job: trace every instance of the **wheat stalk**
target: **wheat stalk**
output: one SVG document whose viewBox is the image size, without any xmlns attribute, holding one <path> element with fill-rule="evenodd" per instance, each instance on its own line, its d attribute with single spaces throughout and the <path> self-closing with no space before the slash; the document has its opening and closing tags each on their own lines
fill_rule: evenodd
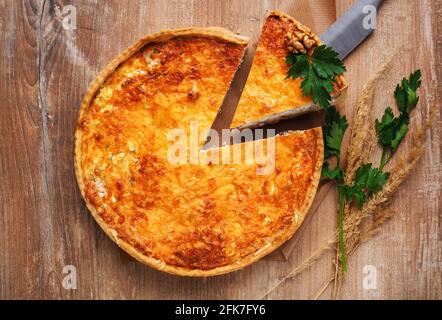
<svg viewBox="0 0 442 320">
<path fill-rule="evenodd" d="M 373 123 L 371 120 L 371 112 L 373 108 L 373 101 L 376 85 L 379 79 L 391 66 L 393 59 L 397 54 L 399 50 L 397 48 L 387 59 L 387 60 L 374 74 L 363 87 L 362 92 L 358 99 L 356 111 L 353 121 L 351 137 L 347 153 L 347 164 L 344 181 L 347 185 L 353 182 L 357 168 L 363 163 L 363 160 L 368 158 L 376 144 L 376 139 L 373 128 Z"/>
</svg>

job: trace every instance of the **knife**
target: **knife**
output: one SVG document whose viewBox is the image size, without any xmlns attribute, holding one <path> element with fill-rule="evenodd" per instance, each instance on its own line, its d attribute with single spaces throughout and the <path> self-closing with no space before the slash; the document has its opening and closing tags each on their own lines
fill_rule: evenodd
<svg viewBox="0 0 442 320">
<path fill-rule="evenodd" d="M 326 45 L 331 46 L 338 54 L 342 61 L 374 32 L 375 28 L 372 28 L 365 20 L 370 18 L 370 13 L 376 15 L 378 10 L 384 0 L 359 0 L 351 7 L 328 28 L 320 38 Z M 275 127 L 276 132 L 303 130 L 324 125 L 325 116 L 320 107 L 312 103 L 296 108 L 277 115 L 280 120 L 277 124 L 275 115 L 271 115 L 254 122 L 238 127 L 238 129 L 255 128 L 265 128 L 270 126 Z M 234 111 L 240 99 L 241 91 L 245 84 L 248 76 L 244 76 L 244 72 L 249 73 L 252 61 L 250 60 L 245 60 L 240 71 L 243 75 L 236 75 L 233 80 L 229 93 L 224 100 L 211 128 L 219 132 L 224 128 L 228 127 L 234 115 Z M 214 146 L 210 142 L 204 145 L 203 150 Z M 231 144 L 231 141 L 221 141 L 222 145 Z"/>
</svg>

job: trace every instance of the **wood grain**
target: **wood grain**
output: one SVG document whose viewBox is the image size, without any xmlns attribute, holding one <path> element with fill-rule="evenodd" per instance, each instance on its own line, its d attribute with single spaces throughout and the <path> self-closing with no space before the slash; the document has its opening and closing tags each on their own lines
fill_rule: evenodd
<svg viewBox="0 0 442 320">
<path fill-rule="evenodd" d="M 351 298 L 355 296 L 362 298 L 431 299 L 441 298 L 442 292 L 442 224 L 440 192 L 441 180 L 441 145 L 440 141 L 441 127 L 439 117 L 432 132 L 427 135 L 427 151 L 420 165 L 416 171 L 401 189 L 392 207 L 398 214 L 393 221 L 385 226 L 377 237 L 360 248 L 349 264 L 349 275 L 343 298 Z M 354 110 L 354 106 L 362 85 L 368 74 L 372 73 L 381 64 L 392 49 L 401 48 L 400 54 L 391 71 L 377 84 L 377 92 L 374 102 L 376 118 L 380 116 L 386 106 L 394 104 L 393 93 L 396 84 L 403 77 L 419 67 L 423 73 L 423 81 L 420 105 L 412 117 L 412 124 L 422 122 L 428 112 L 429 100 L 434 88 L 438 90 L 437 108 L 440 110 L 441 85 L 440 64 L 441 45 L 440 28 L 441 17 L 440 10 L 441 1 L 401 1 L 389 0 L 382 7 L 375 37 L 364 43 L 360 49 L 348 58 L 349 71 L 347 75 L 349 82 L 353 84 L 343 108 L 350 119 Z M 363 290 L 361 285 L 362 281 L 362 268 L 368 264 L 378 268 L 378 290 Z M 351 5 L 352 1 L 337 1 L 337 15 L 341 14 Z M 405 142 L 397 152 L 403 152 L 410 146 Z M 380 159 L 379 150 L 372 160 Z"/>
<path fill-rule="evenodd" d="M 332 271 L 331 256 L 326 257 L 308 271 L 275 287 L 277 282 L 331 237 L 336 225 L 336 196 L 330 192 L 297 240 L 297 248 L 288 261 L 261 261 L 239 272 L 207 279 L 180 278 L 155 271 L 136 262 L 113 244 L 97 226 L 85 207 L 76 184 L 72 160 L 75 122 L 81 99 L 90 82 L 105 64 L 127 46 L 142 36 L 162 29 L 189 26 L 221 26 L 251 37 L 251 44 L 256 43 L 266 9 L 290 10 L 292 1 L 265 1 L 240 0 L 220 1 L 130 1 L 49 1 L 0 1 L 0 73 L 2 105 L 0 109 L 0 209 L 0 298 L 87 299 L 166 299 L 249 298 L 288 299 L 309 298 L 319 289 Z M 440 192 L 441 180 L 441 119 L 427 138 L 428 149 L 420 167 L 402 189 L 394 204 L 399 214 L 370 242 L 361 247 L 351 259 L 343 298 L 369 299 L 442 298 L 442 225 Z M 402 45 L 404 50 L 390 74 L 379 84 L 375 103 L 377 116 L 392 100 L 392 91 L 399 78 L 417 67 L 423 69 L 424 79 L 421 106 L 413 117 L 413 123 L 422 119 L 434 82 L 438 81 L 439 98 L 442 73 L 441 1 L 387 0 L 381 11 L 376 34 L 346 61 L 348 69 L 347 77 L 351 85 L 347 101 L 340 107 L 351 118 L 356 99 L 365 80 L 383 60 L 391 48 Z M 65 30 L 54 8 L 73 4 L 77 11 L 77 30 Z M 378 272 L 378 289 L 362 290 L 363 265 L 376 265 Z M 63 269 L 67 265 L 76 266 L 78 276 L 77 290 L 67 290 L 62 287 Z M 310 4 L 318 13 L 333 5 L 334 1 L 322 0 Z M 354 0 L 336 0 L 336 14 L 341 14 Z M 327 27 L 325 23 L 317 25 L 321 32 Z M 330 297 L 329 291 L 323 297 Z"/>
</svg>

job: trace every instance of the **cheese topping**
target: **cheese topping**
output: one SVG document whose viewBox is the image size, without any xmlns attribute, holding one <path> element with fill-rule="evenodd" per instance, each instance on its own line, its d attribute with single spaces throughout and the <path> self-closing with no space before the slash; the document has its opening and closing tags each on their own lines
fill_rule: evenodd
<svg viewBox="0 0 442 320">
<path fill-rule="evenodd" d="M 79 121 L 81 156 L 79 165 L 86 199 L 117 238 L 129 244 L 141 254 L 171 266 L 202 270 L 208 270 L 234 263 L 267 247 L 289 228 L 297 227 L 304 218 L 293 213 L 305 212 L 306 196 L 315 185 L 311 178 L 317 174 L 318 163 L 322 163 L 322 134 L 319 128 L 276 138 L 276 167 L 271 175 L 257 175 L 256 170 L 260 164 L 194 164 L 172 165 L 167 159 L 167 151 L 170 143 L 167 139 L 167 131 L 181 127 L 189 135 L 189 124 L 196 120 L 201 130 L 210 128 L 244 52 L 245 46 L 201 37 L 180 37 L 161 43 L 150 43 L 118 67 L 103 85 Z M 269 94 L 267 98 L 268 108 L 277 108 L 277 97 L 285 94 L 278 91 L 278 95 Z M 266 81 L 259 72 L 255 74 L 256 83 Z M 259 95 L 259 89 L 249 88 L 248 95 Z M 276 79 L 280 77 L 276 71 L 272 76 Z M 232 152 L 231 146 L 223 148 Z"/>
</svg>

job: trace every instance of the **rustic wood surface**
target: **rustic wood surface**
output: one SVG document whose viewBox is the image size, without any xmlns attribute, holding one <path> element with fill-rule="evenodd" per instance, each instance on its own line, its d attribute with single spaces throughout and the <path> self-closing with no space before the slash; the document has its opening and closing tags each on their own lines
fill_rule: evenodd
<svg viewBox="0 0 442 320">
<path fill-rule="evenodd" d="M 278 8 L 288 11 L 293 1 L 262 0 L 198 1 L 155 0 L 149 1 L 49 1 L 9 1 L 0 2 L 0 140 L 0 298 L 89 299 L 113 298 L 156 299 L 211 298 L 246 299 L 309 299 L 323 284 L 332 273 L 331 255 L 324 258 L 306 272 L 277 286 L 278 281 L 329 239 L 336 227 L 335 194 L 331 191 L 303 231 L 296 250 L 287 262 L 263 260 L 243 270 L 228 275 L 205 279 L 180 278 L 155 271 L 133 260 L 104 235 L 88 213 L 76 184 L 73 166 L 73 134 L 80 101 L 90 82 L 105 64 L 127 46 L 143 35 L 166 28 L 217 25 L 251 36 L 251 43 L 256 43 L 266 10 Z M 432 133 L 427 135 L 427 152 L 417 171 L 402 188 L 393 205 L 398 215 L 382 229 L 379 235 L 361 247 L 349 261 L 349 274 L 343 288 L 343 298 L 370 299 L 374 298 L 391 299 L 409 298 L 426 299 L 442 299 L 442 284 L 441 131 L 441 121 L 437 120 Z M 386 0 L 379 17 L 376 34 L 347 59 L 347 78 L 351 85 L 347 101 L 339 107 L 351 118 L 357 97 L 369 75 L 382 63 L 391 49 L 400 46 L 402 50 L 391 72 L 379 83 L 375 102 L 377 115 L 389 104 L 393 104 L 392 91 L 402 76 L 419 67 L 424 73 L 421 105 L 412 118 L 413 123 L 420 121 L 425 114 L 429 97 L 437 80 L 440 101 L 442 78 L 442 0 Z M 310 1 L 311 8 L 320 15 L 332 6 L 338 16 L 355 1 L 353 0 L 329 0 Z M 55 8 L 73 4 L 77 11 L 77 30 L 64 30 Z M 362 288 L 363 268 L 367 264 L 377 268 L 377 290 L 366 290 Z M 75 266 L 78 277 L 76 290 L 67 290 L 62 287 L 63 269 L 67 265 Z M 323 31 L 329 22 L 316 25 L 318 33 Z M 330 289 L 321 298 L 331 298 Z"/>
</svg>

